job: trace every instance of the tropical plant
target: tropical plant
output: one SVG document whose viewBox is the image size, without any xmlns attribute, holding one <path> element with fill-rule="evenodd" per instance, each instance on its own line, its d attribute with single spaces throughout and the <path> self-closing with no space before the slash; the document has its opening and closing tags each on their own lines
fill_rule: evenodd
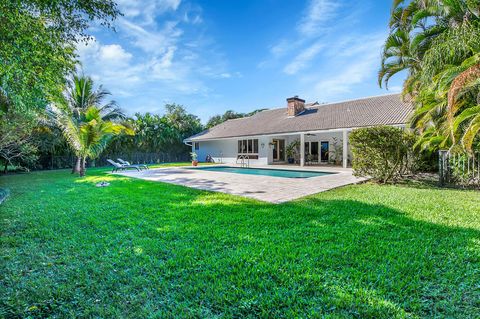
<svg viewBox="0 0 480 319">
<path fill-rule="evenodd" d="M 301 142 L 297 139 L 288 144 L 286 148 L 286 154 L 288 159 L 293 159 L 298 152 L 299 152 L 300 143 Z"/>
<path fill-rule="evenodd" d="M 381 68 L 379 72 L 379 84 L 387 85 L 391 77 L 401 71 L 407 71 L 407 78 L 404 83 L 404 96 L 415 104 L 415 111 L 411 119 L 411 126 L 421 136 L 416 144 L 417 148 L 429 151 L 460 145 L 469 152 L 478 147 L 480 127 L 480 80 L 480 0 L 437 0 L 433 1 L 417 0 L 394 0 L 390 24 L 390 33 L 385 43 Z"/>
<path fill-rule="evenodd" d="M 111 94 L 101 86 L 96 89 L 94 87 L 93 80 L 89 77 L 81 75 L 74 75 L 68 83 L 64 98 L 51 107 L 52 118 L 61 130 L 77 159 L 74 167 L 72 173 L 78 172 L 82 177 L 85 172 L 85 162 L 88 157 L 92 159 L 97 158 L 104 149 L 112 136 L 125 132 L 129 134 L 133 134 L 133 130 L 125 123 L 119 123 L 126 117 L 113 100 L 103 104 L 103 100 Z"/>
<path fill-rule="evenodd" d="M 191 151 L 190 156 L 192 160 L 193 161 L 197 161 L 198 156 L 196 152 L 192 152 Z"/>
<path fill-rule="evenodd" d="M 329 160 L 333 161 L 335 165 L 340 165 L 342 161 L 343 151 L 343 139 L 339 139 L 333 136 L 332 141 L 332 145 L 329 151 Z"/>
<path fill-rule="evenodd" d="M 105 148 L 107 144 L 113 136 L 125 132 L 133 134 L 129 128 L 120 123 L 114 122 L 110 120 L 105 120 L 102 114 L 102 109 L 96 106 L 91 106 L 84 110 L 81 110 L 79 114 L 73 115 L 70 109 L 52 107 L 52 110 L 55 115 L 56 121 L 62 130 L 63 134 L 77 157 L 80 159 L 79 168 L 79 175 L 84 177 L 86 168 L 86 158 L 94 159 L 98 157 Z"/>
<path fill-rule="evenodd" d="M 98 116 L 104 121 L 116 121 L 125 119 L 125 115 L 117 105 L 115 101 L 111 100 L 104 104 L 103 101 L 111 94 L 101 86 L 95 89 L 93 81 L 90 77 L 82 75 L 74 74 L 67 84 L 67 87 L 64 96 L 59 102 L 62 106 L 54 108 L 56 110 L 65 111 L 68 117 L 72 118 L 75 127 L 80 127 L 84 118 L 86 111 L 94 107 L 98 112 Z M 81 167 L 82 155 L 77 155 L 76 163 L 72 170 L 72 173 L 80 173 Z M 76 148 L 78 145 L 70 143 L 75 153 L 79 152 Z M 65 134 L 65 126 L 60 126 L 64 132 Z M 59 115 L 57 111 L 55 115 Z"/>
<path fill-rule="evenodd" d="M 136 113 L 134 117 L 126 120 L 135 132 L 135 136 L 123 135 L 115 137 L 111 144 L 105 152 L 114 154 L 149 153 L 166 153 L 174 157 L 178 156 L 180 157 L 187 156 L 191 148 L 183 143 L 183 139 L 198 133 L 204 129 L 198 117 L 187 112 L 183 106 L 175 104 L 166 105 L 166 111 L 164 115 L 153 114 L 149 113 L 142 114 Z"/>
</svg>

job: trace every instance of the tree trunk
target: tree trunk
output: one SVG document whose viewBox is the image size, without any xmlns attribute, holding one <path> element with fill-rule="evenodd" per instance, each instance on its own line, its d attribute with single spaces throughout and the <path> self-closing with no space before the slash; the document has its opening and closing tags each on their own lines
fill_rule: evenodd
<svg viewBox="0 0 480 319">
<path fill-rule="evenodd" d="M 81 158 L 79 157 L 76 158 L 76 163 L 72 169 L 72 174 L 79 173 L 80 173 L 81 163 Z"/>
<path fill-rule="evenodd" d="M 4 174 L 7 174 L 8 172 L 8 162 L 9 161 L 5 162 L 4 170 Z"/>
<path fill-rule="evenodd" d="M 81 177 L 85 176 L 86 168 L 86 159 L 87 158 L 83 157 L 81 159 L 80 171 L 79 172 Z"/>
</svg>

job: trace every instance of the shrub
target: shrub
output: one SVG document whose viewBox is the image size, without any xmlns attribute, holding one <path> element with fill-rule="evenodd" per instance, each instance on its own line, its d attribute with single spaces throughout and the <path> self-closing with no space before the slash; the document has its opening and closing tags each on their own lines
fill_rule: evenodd
<svg viewBox="0 0 480 319">
<path fill-rule="evenodd" d="M 415 142 L 415 136 L 398 128 L 387 126 L 376 126 L 378 127 L 365 128 L 354 130 L 350 135 L 351 149 L 353 157 L 352 164 L 355 176 L 368 176 L 379 182 L 385 183 L 399 179 L 405 174 L 414 172 L 418 166 L 419 160 L 419 155 L 413 152 L 413 145 Z"/>
</svg>

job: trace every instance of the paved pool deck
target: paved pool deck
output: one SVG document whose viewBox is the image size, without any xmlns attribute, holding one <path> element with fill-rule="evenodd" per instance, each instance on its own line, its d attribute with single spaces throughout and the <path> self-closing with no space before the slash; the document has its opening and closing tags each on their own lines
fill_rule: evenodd
<svg viewBox="0 0 480 319">
<path fill-rule="evenodd" d="M 192 167 L 174 167 L 150 169 L 138 172 L 133 170 L 119 172 L 115 174 L 152 181 L 169 183 L 204 190 L 227 193 L 273 203 L 281 203 L 346 185 L 358 183 L 366 179 L 354 177 L 350 168 L 345 169 L 340 167 L 320 166 L 295 167 L 284 165 L 271 165 L 269 166 L 254 166 L 254 168 L 287 169 L 311 171 L 333 172 L 337 173 L 321 176 L 301 179 L 242 174 L 199 170 Z M 217 165 L 220 166 L 236 166 L 234 165 Z"/>
</svg>

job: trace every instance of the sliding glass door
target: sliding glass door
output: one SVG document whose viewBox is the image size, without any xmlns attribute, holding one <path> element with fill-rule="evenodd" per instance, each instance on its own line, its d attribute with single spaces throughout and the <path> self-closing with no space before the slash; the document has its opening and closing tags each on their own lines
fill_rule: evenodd
<svg viewBox="0 0 480 319">
<path fill-rule="evenodd" d="M 316 142 L 305 142 L 305 157 L 306 161 L 311 162 L 318 162 L 319 154 L 319 142 L 315 141 Z"/>
<path fill-rule="evenodd" d="M 285 140 L 283 139 L 274 139 L 273 142 L 273 161 L 276 162 L 281 162 L 285 161 Z"/>
</svg>

